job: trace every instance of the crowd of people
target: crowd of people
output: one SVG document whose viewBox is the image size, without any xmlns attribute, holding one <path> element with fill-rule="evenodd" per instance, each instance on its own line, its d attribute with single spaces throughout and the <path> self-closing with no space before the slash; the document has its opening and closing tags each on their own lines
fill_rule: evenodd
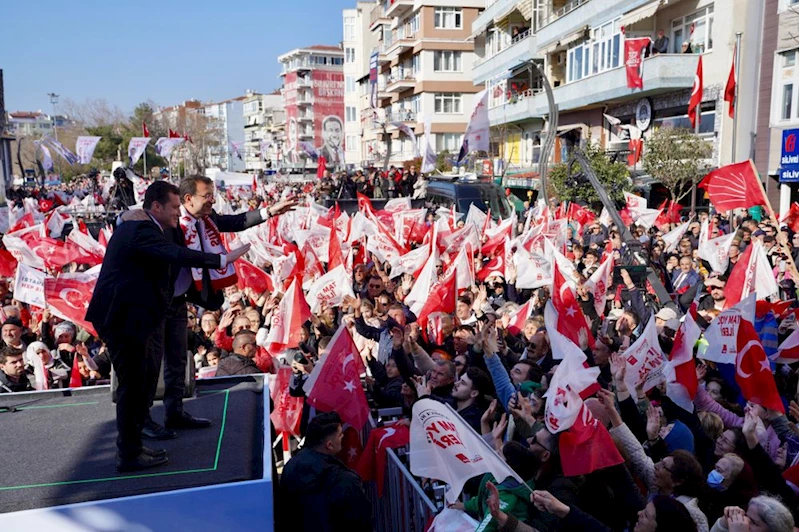
<svg viewBox="0 0 799 532">
<path fill-rule="evenodd" d="M 755 322 L 764 351 L 771 356 L 796 327 L 796 286 L 789 266 L 799 254 L 799 233 L 750 213 L 704 214 L 688 225 L 688 217 L 632 230 L 647 263 L 670 297 L 661 301 L 651 283 L 621 267 L 608 287 L 606 302 L 598 305 L 590 281 L 608 259 L 620 267 L 629 245 L 619 227 L 595 216 L 578 222 L 555 202 L 526 205 L 517 223 L 513 222 L 502 247 L 492 238 L 509 222 L 446 210 L 422 214 L 423 231 L 404 233 L 397 212 L 375 212 L 364 198 L 406 198 L 423 189 L 424 178 L 412 168 L 328 176 L 309 186 L 262 184 L 257 191 L 215 193 L 215 208 L 221 212 L 244 211 L 293 197 L 302 198 L 298 209 L 278 217 L 264 232 L 255 228 L 244 240 L 269 239 L 263 246 L 318 259 L 305 265 L 305 292 L 327 270 L 334 253 L 310 253 L 298 233 L 342 223 L 339 233 L 350 285 L 334 304 L 322 303 L 302 326 L 296 343 L 274 351 L 268 335 L 286 289 L 275 254 L 250 252 L 249 261 L 272 277 L 273 288 L 261 291 L 243 282 L 224 289 L 224 302 L 217 312 L 187 305 L 187 346 L 199 377 L 270 373 L 291 367 L 290 395 L 304 398 L 306 381 L 328 353 L 331 339 L 342 326 L 350 333 L 363 361 L 362 385 L 375 416 L 380 409 L 401 409 L 398 423 L 408 425 L 415 402 L 428 397 L 452 406 L 467 424 L 489 442 L 524 482 L 480 475 L 467 484 L 460 502 L 448 506 L 473 516 L 481 530 L 793 531 L 799 512 L 799 364 L 773 363 L 769 366 L 784 409 L 766 407 L 755 397 L 745 397 L 735 372 L 703 355 L 719 346 L 698 344 L 694 367 L 698 384 L 689 409 L 675 403 L 664 380 L 644 391 L 642 383 L 630 387 L 630 363 L 624 355 L 645 333 L 653 320 L 661 353 L 671 354 L 682 323 L 690 315 L 704 331 L 727 308 L 728 284 L 748 247 L 763 247 L 778 289 L 758 310 Z M 560 434 L 547 423 L 547 392 L 563 356 L 555 351 L 545 321 L 547 302 L 563 296 L 565 284 L 544 283 L 534 288 L 520 280 L 530 272 L 518 253 L 535 229 L 554 242 L 555 252 L 541 252 L 568 276 L 587 330 L 579 342 L 588 366 L 598 368 L 598 387 L 585 401 L 592 414 L 608 431 L 624 462 L 576 476 L 565 475 Z M 3 302 L 0 393 L 107 383 L 112 365 L 103 342 L 84 329 L 45 310 L 17 301 L 8 279 L 0 283 Z M 319 414 L 305 401 L 296 441 L 305 440 L 301 450 L 284 465 L 277 508 L 300 530 L 373 530 L 373 516 L 360 479 L 342 451 L 343 423 L 336 413 Z M 402 257 L 424 247 L 435 248 L 433 287 L 455 268 L 466 243 L 456 237 L 471 224 L 478 241 L 469 244 L 472 286 L 459 287 L 453 310 L 417 316 L 423 261 L 411 269 L 371 244 L 368 230 L 357 235 L 355 218 L 321 208 L 305 198 L 359 198 L 362 217 L 375 227 L 398 222 L 391 233 Z M 700 256 L 702 241 L 735 234 L 721 268 Z M 13 190 L 6 195 L 17 218 L 26 210 L 25 198 L 49 201 L 43 191 Z M 78 199 L 95 194 L 98 205 L 103 199 L 93 182 L 86 180 L 63 186 L 63 192 Z M 672 230 L 685 224 L 685 235 L 672 243 Z M 515 257 L 498 269 L 497 257 Z M 70 264 L 63 271 L 76 271 L 86 265 Z M 425 287 L 421 305 L 435 291 Z M 432 479 L 417 479 L 428 489 Z M 526 305 L 522 324 L 516 321 Z"/>
</svg>

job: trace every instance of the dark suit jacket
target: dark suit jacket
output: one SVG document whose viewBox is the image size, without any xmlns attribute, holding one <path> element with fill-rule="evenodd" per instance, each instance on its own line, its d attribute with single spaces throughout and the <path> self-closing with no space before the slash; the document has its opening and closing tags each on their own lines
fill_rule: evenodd
<svg viewBox="0 0 799 532">
<path fill-rule="evenodd" d="M 678 286 L 677 281 L 683 271 L 677 269 L 672 272 L 672 283 L 675 291 L 678 292 L 683 291 L 683 292 L 692 286 L 698 283 L 701 279 L 699 275 L 695 270 L 691 270 L 681 281 Z"/>
<path fill-rule="evenodd" d="M 259 210 L 252 210 L 236 215 L 221 215 L 213 211 L 210 216 L 221 232 L 239 232 L 264 222 Z M 224 300 L 223 292 L 214 292 L 211 288 L 210 274 L 206 268 L 203 273 L 203 288 L 198 291 L 192 283 L 186 295 L 188 300 L 207 310 L 216 310 L 221 307 Z M 176 229 L 165 229 L 166 238 L 185 249 L 185 240 L 182 230 Z M 173 292 L 181 267 L 176 266 L 171 268 L 170 277 L 170 282 Z"/>
<path fill-rule="evenodd" d="M 117 227 L 109 243 L 100 274 L 85 318 L 94 325 L 101 338 L 129 338 L 144 342 L 163 317 L 168 303 L 171 299 L 174 285 L 170 278 L 170 265 L 201 268 L 219 268 L 221 263 L 220 255 L 199 252 L 178 246 L 168 240 L 156 223 L 152 221 L 125 222 Z"/>
</svg>

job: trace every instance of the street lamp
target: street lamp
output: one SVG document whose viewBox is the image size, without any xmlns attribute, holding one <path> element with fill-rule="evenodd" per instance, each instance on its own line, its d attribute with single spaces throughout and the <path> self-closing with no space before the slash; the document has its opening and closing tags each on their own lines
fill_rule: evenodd
<svg viewBox="0 0 799 532">
<path fill-rule="evenodd" d="M 58 102 L 59 95 L 54 93 L 48 93 L 49 100 L 53 107 L 53 128 L 55 140 L 58 140 L 57 131 L 57 117 L 56 106 Z"/>
</svg>

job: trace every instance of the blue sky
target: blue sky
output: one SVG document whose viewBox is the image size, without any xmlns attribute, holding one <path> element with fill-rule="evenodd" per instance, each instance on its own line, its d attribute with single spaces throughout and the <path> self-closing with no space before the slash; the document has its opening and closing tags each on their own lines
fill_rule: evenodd
<svg viewBox="0 0 799 532">
<path fill-rule="evenodd" d="M 247 88 L 266 93 L 279 87 L 277 56 L 293 48 L 315 44 L 338 44 L 342 38 L 341 9 L 355 7 L 355 0 L 258 0 L 242 1 L 184 0 L 137 1 L 79 0 L 27 0 L 1 3 L 0 9 L 3 31 L 0 58 L 5 80 L 5 105 L 7 110 L 52 110 L 47 94 L 51 92 L 81 102 L 88 98 L 104 98 L 128 113 L 140 102 L 151 99 L 160 105 L 174 105 L 187 99 L 220 100 L 243 94 Z"/>
</svg>

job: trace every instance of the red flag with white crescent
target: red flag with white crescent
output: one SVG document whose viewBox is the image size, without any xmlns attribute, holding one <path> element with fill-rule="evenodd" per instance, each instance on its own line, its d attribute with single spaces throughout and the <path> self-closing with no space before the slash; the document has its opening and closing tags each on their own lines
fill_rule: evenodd
<svg viewBox="0 0 799 532">
<path fill-rule="evenodd" d="M 736 382 L 739 386 L 744 398 L 766 408 L 785 413 L 784 407 L 776 385 L 769 361 L 766 355 L 754 326 L 750 321 L 741 320 L 738 328 L 737 345 L 737 352 L 735 361 L 736 371 Z"/>
<path fill-rule="evenodd" d="M 703 92 L 703 78 L 702 55 L 699 55 L 698 64 L 691 95 L 688 106 L 688 114 L 692 127 L 696 127 L 697 120 L 700 113 L 700 108 Z"/>
<path fill-rule="evenodd" d="M 45 278 L 44 289 L 46 302 L 52 313 L 61 318 L 72 322 L 85 329 L 93 335 L 98 336 L 92 324 L 84 318 L 89 305 L 96 282 L 96 277 L 85 274 L 63 274 L 56 278 Z"/>
</svg>

